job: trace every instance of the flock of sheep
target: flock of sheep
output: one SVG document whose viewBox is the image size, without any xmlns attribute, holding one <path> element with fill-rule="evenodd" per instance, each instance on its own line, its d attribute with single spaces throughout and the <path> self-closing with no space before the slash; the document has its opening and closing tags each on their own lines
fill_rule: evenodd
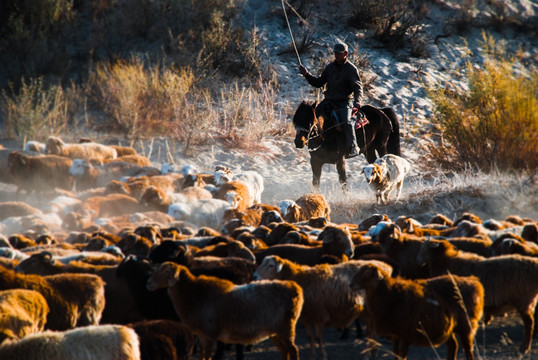
<svg viewBox="0 0 538 360">
<path fill-rule="evenodd" d="M 103 145 L 95 142 L 67 143 L 52 135 L 45 143 L 28 142 L 24 149 L 0 149 L 0 182 L 16 186 L 15 198 L 0 204 L 0 359 L 90 360 L 223 358 L 225 343 L 236 344 L 236 359 L 244 358 L 244 347 L 270 338 L 284 359 L 300 359 L 295 335 L 298 322 L 305 327 L 310 346 L 310 358 L 329 359 L 323 340 L 324 327 L 347 329 L 354 324 L 370 338 L 390 339 L 395 357 L 406 359 L 410 346 L 436 347 L 446 343 L 448 359 L 455 359 L 460 345 L 467 359 L 474 359 L 474 338 L 480 323 L 515 310 L 524 322 L 524 338 L 518 349 L 523 354 L 531 350 L 538 297 L 538 221 L 513 215 L 503 220 L 483 220 L 468 212 L 453 220 L 438 214 L 426 225 L 404 215 L 394 220 L 377 213 L 359 223 L 338 224 L 331 222 L 331 208 L 321 193 L 308 193 L 296 199 L 285 199 L 275 205 L 262 203 L 263 177 L 255 172 L 236 173 L 221 165 L 206 174 L 189 165 L 177 170 L 171 163 L 158 167 L 131 147 Z M 363 173 L 375 191 L 377 201 L 384 204 L 394 188 L 399 196 L 403 180 L 411 165 L 403 159 L 389 155 L 364 168 Z"/>
</svg>

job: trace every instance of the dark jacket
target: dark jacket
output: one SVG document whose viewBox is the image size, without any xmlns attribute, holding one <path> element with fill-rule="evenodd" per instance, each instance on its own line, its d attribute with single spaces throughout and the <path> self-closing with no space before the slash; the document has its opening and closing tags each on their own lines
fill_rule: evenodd
<svg viewBox="0 0 538 360">
<path fill-rule="evenodd" d="M 325 67 L 320 77 L 316 77 L 308 73 L 304 76 L 310 85 L 319 88 L 326 84 L 327 86 L 324 94 L 326 100 L 341 101 L 353 99 L 353 106 L 360 108 L 362 96 L 362 84 L 356 66 L 347 60 L 344 63 L 340 65 L 333 61 Z"/>
</svg>

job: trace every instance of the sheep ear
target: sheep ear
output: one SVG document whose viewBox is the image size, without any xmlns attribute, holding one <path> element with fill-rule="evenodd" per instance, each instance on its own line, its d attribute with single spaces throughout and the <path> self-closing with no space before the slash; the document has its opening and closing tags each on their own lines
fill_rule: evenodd
<svg viewBox="0 0 538 360">
<path fill-rule="evenodd" d="M 40 258 L 47 262 L 52 262 L 52 257 L 53 259 L 52 253 L 51 253 L 47 251 L 43 251 L 40 255 Z"/>
<path fill-rule="evenodd" d="M 375 271 L 376 279 L 379 281 L 383 280 L 385 277 L 385 276 L 380 270 L 376 268 Z"/>
<path fill-rule="evenodd" d="M 283 264 L 279 262 L 279 263 L 276 264 L 276 272 L 281 272 L 282 268 L 283 268 Z"/>
<path fill-rule="evenodd" d="M 407 231 L 411 233 L 414 233 L 414 226 L 412 222 L 413 221 L 408 220 L 406 226 L 407 224 Z"/>
</svg>

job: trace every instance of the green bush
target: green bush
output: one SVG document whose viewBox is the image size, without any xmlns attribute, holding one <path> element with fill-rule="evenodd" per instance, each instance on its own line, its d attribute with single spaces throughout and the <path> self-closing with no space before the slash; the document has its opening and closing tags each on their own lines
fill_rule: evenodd
<svg viewBox="0 0 538 360">
<path fill-rule="evenodd" d="M 442 164 L 447 168 L 458 169 L 470 164 L 486 171 L 496 168 L 501 170 L 520 169 L 534 170 L 538 168 L 538 75 L 534 69 L 528 76 L 519 72 L 514 59 L 507 57 L 503 48 L 496 45 L 492 38 L 484 36 L 483 50 L 487 56 L 482 68 L 473 67 L 469 62 L 466 66 L 470 90 L 463 92 L 447 87 L 430 88 L 429 93 L 436 110 L 435 121 L 440 125 L 443 141 L 441 145 L 430 146 L 431 159 Z"/>
</svg>

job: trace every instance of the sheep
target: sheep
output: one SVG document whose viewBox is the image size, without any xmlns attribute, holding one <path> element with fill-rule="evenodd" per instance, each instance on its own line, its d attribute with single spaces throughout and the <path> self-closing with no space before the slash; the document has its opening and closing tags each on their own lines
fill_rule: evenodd
<svg viewBox="0 0 538 360">
<path fill-rule="evenodd" d="M 215 185 L 220 186 L 227 182 L 234 180 L 242 181 L 248 185 L 254 204 L 258 204 L 262 202 L 261 198 L 264 188 L 264 181 L 262 175 L 254 171 L 245 171 L 241 173 L 232 175 L 229 170 L 218 170 L 214 172 L 214 179 Z"/>
<path fill-rule="evenodd" d="M 195 187 L 189 187 L 185 188 L 179 192 L 171 193 L 166 192 L 155 186 L 148 186 L 145 190 L 140 199 L 141 204 L 152 209 L 166 213 L 170 205 L 174 203 L 183 203 L 196 201 L 202 199 L 211 199 L 212 197 L 211 193 L 203 188 Z"/>
<path fill-rule="evenodd" d="M 428 271 L 426 267 L 416 263 L 416 258 L 420 250 L 425 238 L 417 237 L 411 234 L 402 233 L 399 227 L 392 223 L 380 222 L 372 229 L 371 236 L 371 241 L 380 245 L 382 252 L 390 258 L 395 263 L 400 275 L 409 278 L 424 278 L 428 277 Z"/>
<path fill-rule="evenodd" d="M 14 259 L 20 262 L 21 261 L 26 259 L 31 256 L 17 249 L 9 248 L 0 248 L 0 256 L 1 258 Z"/>
<path fill-rule="evenodd" d="M 93 165 L 88 159 L 80 159 L 73 159 L 73 163 L 69 170 L 69 174 L 75 179 L 75 186 L 79 192 L 94 188 L 105 187 L 111 180 L 118 180 L 124 176 L 129 176 L 140 169 L 140 165 L 135 164 L 128 162 L 111 162 L 101 165 Z"/>
<path fill-rule="evenodd" d="M 311 359 L 316 359 L 316 350 L 314 344 L 314 335 L 311 329 L 315 329 L 315 335 L 320 351 L 322 359 L 327 359 L 327 354 L 323 345 L 322 333 L 324 327 L 330 326 L 340 328 L 350 326 L 363 310 L 363 299 L 359 294 L 351 292 L 350 281 L 354 275 L 366 262 L 358 261 L 351 261 L 336 265 L 330 265 L 324 264 L 313 267 L 295 264 L 294 262 L 273 255 L 265 257 L 254 273 L 253 279 L 271 279 L 295 281 L 303 289 L 304 301 L 303 307 L 299 321 L 305 324 L 311 348 Z M 391 272 L 390 266 L 384 265 Z"/>
<path fill-rule="evenodd" d="M 255 256 L 244 244 L 239 241 L 233 240 L 229 242 L 223 243 L 219 243 L 212 245 L 205 246 L 204 248 L 197 250 L 192 250 L 195 248 L 191 247 L 191 251 L 193 252 L 193 256 L 197 257 L 210 255 L 213 256 L 226 257 L 231 256 L 245 259 L 249 261 L 255 262 Z"/>
<path fill-rule="evenodd" d="M 34 231 L 39 234 L 48 233 L 46 232 L 53 233 L 61 230 L 62 224 L 62 220 L 58 214 L 54 213 L 40 213 L 18 217 L 13 217 L 7 218 L 0 222 L 0 233 L 9 234 L 20 234 L 25 232 Z"/>
<path fill-rule="evenodd" d="M 1 221 L 9 217 L 26 216 L 26 215 L 41 214 L 42 212 L 41 210 L 30 205 L 24 202 L 18 201 L 4 201 L 0 203 L 0 221 Z"/>
<path fill-rule="evenodd" d="M 117 158 L 117 150 L 109 146 L 94 142 L 78 143 L 64 143 L 60 138 L 53 136 L 49 136 L 46 141 L 46 153 L 56 155 L 67 157 L 73 159 L 85 159 L 89 161 L 92 161 L 98 164 L 103 164 L 113 159 Z"/>
<path fill-rule="evenodd" d="M 96 325 L 83 327 L 63 332 L 46 331 L 38 334 L 31 335 L 21 340 L 3 344 L 0 348 L 0 357 L 4 360 L 39 360 L 43 359 L 54 360 L 140 360 L 139 340 L 135 330 L 123 325 Z"/>
<path fill-rule="evenodd" d="M 376 193 L 376 200 L 378 204 L 386 204 L 390 193 L 396 188 L 397 192 L 396 201 L 399 200 L 405 175 L 410 171 L 411 165 L 406 159 L 392 154 L 387 154 L 377 159 L 373 164 L 368 164 L 363 168 L 361 173 L 365 175 L 366 180 L 370 186 Z"/>
<path fill-rule="evenodd" d="M 133 147 L 129 146 L 113 145 L 109 145 L 110 147 L 115 149 L 117 154 L 117 158 L 124 157 L 124 156 L 137 155 L 137 152 Z"/>
<path fill-rule="evenodd" d="M 28 141 L 24 146 L 24 151 L 28 153 L 32 153 L 35 155 L 45 154 L 46 152 L 46 144 L 36 141 Z"/>
<path fill-rule="evenodd" d="M 141 360 L 187 360 L 191 358 L 194 349 L 195 339 L 191 331 L 184 325 L 176 321 L 161 319 L 157 320 L 142 321 L 127 325 L 135 330 L 139 338 L 140 346 Z"/>
<path fill-rule="evenodd" d="M 308 220 L 314 217 L 323 217 L 330 221 L 330 208 L 323 195 L 316 193 L 310 193 L 302 196 L 295 200 L 283 200 L 279 202 L 280 212 L 284 220 L 290 222 L 296 222 Z"/>
<path fill-rule="evenodd" d="M 284 220 L 281 215 L 280 210 L 276 209 L 278 210 L 272 210 L 264 211 L 264 212 L 261 217 L 259 225 L 268 226 L 269 226 L 273 223 L 279 223 L 284 222 Z"/>
<path fill-rule="evenodd" d="M 42 209 L 46 212 L 52 212 L 57 214 L 63 218 L 67 214 L 75 209 L 83 201 L 78 198 L 64 195 L 60 195 L 49 201 Z"/>
<path fill-rule="evenodd" d="M 366 231 L 370 229 L 373 226 L 378 225 L 376 224 L 382 221 L 389 222 L 390 222 L 390 218 L 385 214 L 375 214 L 365 219 L 358 224 L 358 230 L 361 231 Z"/>
<path fill-rule="evenodd" d="M 391 277 L 389 272 L 374 264 L 367 264 L 361 268 L 352 280 L 352 289 L 364 290 L 367 328 L 370 334 L 389 337 L 393 343 L 393 352 L 398 359 L 406 359 L 409 346 L 436 347 L 444 343 L 448 344 L 447 359 L 456 360 L 458 345 L 455 335 L 458 335 L 463 346 L 467 360 L 474 359 L 473 344 L 479 321 L 482 316 L 484 304 L 484 289 L 476 277 L 444 276 L 426 280 L 415 281 Z"/>
<path fill-rule="evenodd" d="M 50 309 L 47 319 L 46 328 L 53 330 L 66 330 L 78 326 L 93 325 L 98 324 L 105 306 L 104 283 L 99 276 L 88 274 L 64 274 L 48 276 L 29 275 L 19 274 L 12 270 L 0 267 L 0 290 L 4 290 L 16 288 L 24 288 L 39 291 L 46 299 Z"/>
<path fill-rule="evenodd" d="M 528 256 L 538 256 L 538 245 L 532 242 L 526 241 L 522 238 L 515 235 L 507 234 L 500 237 L 494 242 L 493 242 L 489 248 L 491 255 L 495 256 L 499 255 L 512 254 L 518 254 Z"/>
<path fill-rule="evenodd" d="M 71 190 L 73 186 L 73 179 L 69 174 L 69 169 L 72 164 L 72 160 L 64 157 L 54 155 L 38 156 L 29 156 L 17 151 L 12 151 L 8 157 L 8 170 L 12 178 L 13 183 L 17 185 L 17 198 L 21 190 L 25 190 L 30 194 L 33 190 L 37 193 L 51 192 L 56 188 Z"/>
<path fill-rule="evenodd" d="M 0 345 L 6 338 L 15 339 L 19 339 L 32 334 L 43 331 L 45 326 L 47 316 L 49 312 L 49 307 L 44 297 L 38 292 L 33 290 L 19 289 L 12 289 L 0 291 Z"/>
<path fill-rule="evenodd" d="M 248 185 L 243 181 L 233 180 L 234 181 L 229 181 L 219 186 L 217 192 L 213 196 L 214 198 L 229 201 L 229 195 L 227 198 L 227 193 L 236 193 L 232 197 L 233 199 L 237 199 L 237 204 L 232 207 L 241 211 L 253 205 L 254 205 L 252 194 L 250 189 Z"/>
<path fill-rule="evenodd" d="M 516 309 L 523 321 L 525 330 L 522 343 L 519 349 L 521 353 L 526 353 L 530 348 L 534 327 L 534 317 L 535 307 L 538 302 L 538 259 L 519 255 L 508 255 L 486 258 L 457 250 L 448 240 L 432 240 L 425 241 L 417 257 L 417 263 L 426 263 L 432 276 L 448 273 L 463 276 L 477 275 L 485 290 L 485 297 L 484 316 L 487 323 L 495 314 L 504 314 L 507 309 Z"/>
<path fill-rule="evenodd" d="M 144 210 L 144 207 L 140 204 L 138 200 L 131 196 L 122 194 L 111 194 L 104 196 L 94 196 L 89 198 L 80 205 L 80 207 L 74 210 L 85 210 L 89 212 L 92 220 L 95 220 L 102 217 L 118 216 L 119 215 L 142 211 Z"/>
<path fill-rule="evenodd" d="M 111 183 L 107 184 L 107 193 L 121 193 L 131 195 L 136 198 L 140 199 L 146 188 L 150 186 L 154 186 L 168 193 L 173 193 L 181 190 L 181 184 L 183 180 L 181 175 L 172 173 L 167 175 L 144 176 L 127 178 L 128 179 L 117 181 L 111 181 Z"/>
<path fill-rule="evenodd" d="M 169 206 L 168 210 L 168 214 L 176 220 L 185 221 L 190 223 L 198 227 L 210 227 L 216 229 L 220 229 L 224 222 L 223 218 L 225 211 L 231 208 L 230 204 L 223 200 L 211 198 L 213 199 L 200 199 L 200 200 L 188 203 L 176 203 Z"/>
<path fill-rule="evenodd" d="M 72 261 L 67 265 L 57 260 L 48 252 L 41 253 L 32 255 L 31 257 L 19 263 L 15 270 L 19 273 L 40 275 L 42 276 L 71 273 L 94 274 L 99 276 L 105 283 L 104 291 L 105 301 L 105 307 L 103 311 L 101 321 L 104 323 L 124 323 L 141 319 L 141 316 L 137 313 L 137 309 L 135 301 L 132 297 L 127 284 L 123 278 L 119 278 L 116 274 L 117 266 L 103 265 L 92 265 L 77 261 Z"/>
<path fill-rule="evenodd" d="M 296 326 L 303 304 L 303 290 L 293 281 L 266 280 L 255 282 L 245 285 L 235 285 L 230 281 L 203 275 L 196 277 L 185 267 L 171 262 L 165 262 L 158 266 L 147 282 L 147 288 L 151 290 L 166 287 L 175 309 L 184 324 L 188 326 L 194 334 L 200 338 L 202 360 L 210 359 L 212 349 L 216 340 L 233 343 L 252 344 L 270 337 L 279 349 L 283 359 L 299 360 L 298 348 L 295 344 Z"/>
<path fill-rule="evenodd" d="M 283 258 L 294 261 L 299 264 L 313 266 L 319 264 L 322 257 L 328 255 L 334 256 L 338 259 L 348 259 L 352 257 L 354 253 L 354 246 L 351 240 L 351 235 L 348 229 L 344 227 L 332 226 L 328 226 L 319 234 L 318 239 L 322 242 L 322 246 L 311 246 L 291 244 L 277 245 L 271 246 L 265 249 L 259 250 L 255 250 L 254 254 L 256 258 L 256 263 L 260 264 L 264 257 L 270 255 L 277 255 Z"/>
</svg>

